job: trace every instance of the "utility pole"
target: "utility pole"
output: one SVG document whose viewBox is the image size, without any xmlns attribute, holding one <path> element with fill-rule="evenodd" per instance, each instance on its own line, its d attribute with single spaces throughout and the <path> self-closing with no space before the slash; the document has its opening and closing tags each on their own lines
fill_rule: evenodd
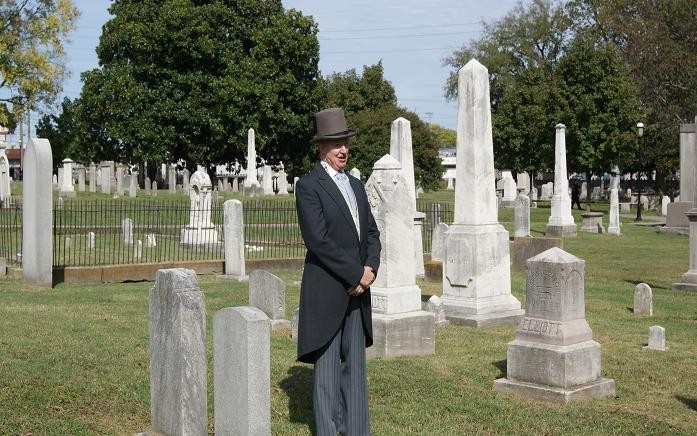
<svg viewBox="0 0 697 436">
<path fill-rule="evenodd" d="M 431 130 L 431 126 L 432 120 L 433 112 L 425 112 L 427 116 L 428 114 L 429 119 L 428 124 L 429 130 Z"/>
</svg>

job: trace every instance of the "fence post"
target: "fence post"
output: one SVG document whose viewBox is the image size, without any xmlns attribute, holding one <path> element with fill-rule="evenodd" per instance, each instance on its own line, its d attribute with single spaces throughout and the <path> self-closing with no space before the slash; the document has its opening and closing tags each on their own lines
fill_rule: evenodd
<svg viewBox="0 0 697 436">
<path fill-rule="evenodd" d="M 23 230 L 22 251 L 23 278 L 24 282 L 47 287 L 52 287 L 52 254 L 53 250 L 52 237 L 53 226 L 52 217 L 52 153 L 50 144 L 47 139 L 31 138 L 27 144 L 24 159 L 23 196 L 23 207 L 22 226 Z"/>
</svg>

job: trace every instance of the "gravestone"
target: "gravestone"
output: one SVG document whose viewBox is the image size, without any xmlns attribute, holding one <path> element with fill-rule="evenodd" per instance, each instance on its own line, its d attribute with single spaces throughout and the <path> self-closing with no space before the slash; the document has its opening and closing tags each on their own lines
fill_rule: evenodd
<svg viewBox="0 0 697 436">
<path fill-rule="evenodd" d="M 137 173 L 132 173 L 129 178 L 129 197 L 132 198 L 136 198 L 137 194 Z"/>
<path fill-rule="evenodd" d="M 530 197 L 531 201 L 537 201 L 538 199 L 538 191 L 537 187 L 533 186 L 531 188 L 531 193 Z"/>
<path fill-rule="evenodd" d="M 359 180 L 361 180 L 361 174 L 360 170 L 354 167 L 349 172 L 350 175 L 358 179 Z"/>
<path fill-rule="evenodd" d="M 591 194 L 591 200 L 594 201 L 599 201 L 601 197 L 601 188 L 598 186 L 595 187 L 594 186 Z"/>
<path fill-rule="evenodd" d="M 101 177 L 100 182 L 101 194 L 111 194 L 112 166 L 113 162 L 106 161 L 100 163 L 100 173 Z"/>
<path fill-rule="evenodd" d="M 665 195 L 663 197 L 662 195 L 661 208 L 661 215 L 663 216 L 667 216 L 668 206 L 671 202 L 670 197 L 669 197 Z"/>
<path fill-rule="evenodd" d="M 373 346 L 367 349 L 368 356 L 386 358 L 404 355 L 426 355 L 435 353 L 435 327 L 433 314 L 421 310 L 421 290 L 416 284 L 414 269 L 415 260 L 414 251 L 414 215 L 415 209 L 409 189 L 409 185 L 401 169 L 401 163 L 387 153 L 374 164 L 372 173 L 366 184 L 366 191 L 371 208 L 380 232 L 380 241 L 382 248 L 380 254 L 380 271 L 370 289 L 373 317 Z"/>
<path fill-rule="evenodd" d="M 578 400 L 615 397 L 614 380 L 601 378 L 601 345 L 592 339 L 592 332 L 585 318 L 584 285 L 585 261 L 557 248 L 552 248 L 528 260 L 528 269 L 525 318 L 521 321 L 516 332 L 516 338 L 508 344 L 507 357 L 507 377 L 495 380 L 494 391 L 512 393 L 528 398 L 563 403 Z"/>
<path fill-rule="evenodd" d="M 270 319 L 272 330 L 286 329 L 290 329 L 290 322 L 285 317 L 285 284 L 281 279 L 266 271 L 260 270 L 254 270 L 249 275 L 249 305 L 260 309 Z"/>
<path fill-rule="evenodd" d="M 134 258 L 138 260 L 142 258 L 142 254 L 143 244 L 141 240 L 137 240 L 134 246 Z"/>
<path fill-rule="evenodd" d="M 448 178 L 446 179 L 447 183 L 446 190 L 454 190 L 454 179 L 452 178 Z"/>
<path fill-rule="evenodd" d="M 544 184 L 541 186 L 541 192 L 540 199 L 543 200 L 551 200 L 554 192 L 554 184 L 553 182 L 549 182 Z"/>
<path fill-rule="evenodd" d="M 116 195 L 121 198 L 124 194 L 124 179 L 125 167 L 122 163 L 118 163 L 115 170 L 116 184 Z"/>
<path fill-rule="evenodd" d="M 489 90 L 489 77 L 487 69 L 473 58 L 458 71 L 458 118 L 456 164 L 457 182 L 456 186 L 454 224 L 448 229 L 443 273 L 443 303 L 447 318 L 451 322 L 483 327 L 495 325 L 517 323 L 524 314 L 519 302 L 511 293 L 509 245 L 509 234 L 498 221 Z"/>
<path fill-rule="evenodd" d="M 530 177 L 528 173 L 526 172 L 522 172 L 517 174 L 517 182 L 516 180 L 517 189 L 527 195 L 530 191 Z"/>
<path fill-rule="evenodd" d="M 272 174 L 272 169 L 270 165 L 264 165 L 263 168 L 262 180 L 262 184 L 263 195 L 274 195 L 273 187 Z"/>
<path fill-rule="evenodd" d="M 271 434 L 270 395 L 270 347 L 269 318 L 261 311 L 254 307 L 229 307 L 217 311 L 213 318 L 214 376 L 214 407 L 215 435 L 235 435 L 262 436 Z"/>
<path fill-rule="evenodd" d="M 129 245 L 133 244 L 133 223 L 130 218 L 126 218 L 122 220 L 122 228 L 123 240 L 124 244 Z"/>
<path fill-rule="evenodd" d="M 146 196 L 151 194 L 152 187 L 152 183 L 150 178 L 146 176 L 144 180 L 144 188 L 145 194 Z"/>
<path fill-rule="evenodd" d="M 244 238 L 243 207 L 242 202 L 238 200 L 228 200 L 223 203 L 224 214 L 223 221 L 225 257 L 225 276 L 239 280 L 245 278 L 245 261 Z"/>
<path fill-rule="evenodd" d="M 97 171 L 96 166 L 94 163 L 90 163 L 89 168 L 89 192 L 96 192 L 97 176 Z"/>
<path fill-rule="evenodd" d="M 581 185 L 581 188 L 579 198 L 580 201 L 585 202 L 587 199 L 587 182 L 584 181 Z"/>
<path fill-rule="evenodd" d="M 52 257 L 53 237 L 52 192 L 52 170 L 53 164 L 51 147 L 48 139 L 31 138 L 28 143 L 24 154 L 22 224 L 22 276 L 25 283 L 48 287 L 52 287 Z"/>
<path fill-rule="evenodd" d="M 65 197 L 75 197 L 76 195 L 75 190 L 73 184 L 72 172 L 74 161 L 68 158 L 66 158 L 62 161 L 63 165 L 63 176 L 59 188 L 60 196 Z"/>
<path fill-rule="evenodd" d="M 514 237 L 511 247 L 511 270 L 517 272 L 522 272 L 527 271 L 527 260 L 551 248 L 556 247 L 563 248 L 563 238 L 532 237 Z"/>
<path fill-rule="evenodd" d="M 278 190 L 277 195 L 288 195 L 288 186 L 287 175 L 284 170 L 282 170 L 278 173 L 277 180 L 277 188 Z"/>
<path fill-rule="evenodd" d="M 674 290 L 689 291 L 697 292 L 697 207 L 689 210 L 686 214 L 689 220 L 689 246 L 690 250 L 689 259 L 689 268 L 687 272 L 683 274 L 682 279 L 680 283 L 673 283 L 672 288 Z"/>
<path fill-rule="evenodd" d="M 502 173 L 503 196 L 502 197 L 500 206 L 502 207 L 509 208 L 514 207 L 514 203 L 517 197 L 517 188 L 516 183 L 512 176 L 511 171 L 505 169 Z"/>
<path fill-rule="evenodd" d="M 186 269 L 162 269 L 157 271 L 155 283 L 149 293 L 150 385 L 151 425 L 154 432 L 170 435 L 206 435 L 208 431 L 205 319 L 204 296 L 198 286 L 195 271 Z"/>
<path fill-rule="evenodd" d="M 433 228 L 432 236 L 431 253 L 431 261 L 443 261 L 445 257 L 446 234 L 449 227 L 446 223 L 440 223 Z"/>
<path fill-rule="evenodd" d="M 442 301 L 438 296 L 434 295 L 429 298 L 427 305 L 427 311 L 433 313 L 436 326 L 437 325 L 445 325 L 448 323 L 443 306 Z"/>
<path fill-rule="evenodd" d="M 146 235 L 146 248 L 153 248 L 157 246 L 155 234 L 151 233 Z"/>
<path fill-rule="evenodd" d="M 260 187 L 257 177 L 256 159 L 255 140 L 255 131 L 251 127 L 248 131 L 247 161 L 246 173 L 246 177 L 243 185 L 245 189 Z"/>
<path fill-rule="evenodd" d="M 644 347 L 644 349 L 660 351 L 666 351 L 667 347 L 666 346 L 665 332 L 665 328 L 658 326 L 651 326 L 649 329 L 649 338 L 648 345 Z"/>
<path fill-rule="evenodd" d="M 171 195 L 176 193 L 176 165 L 174 164 L 170 164 L 168 168 L 167 177 L 168 187 L 168 191 Z"/>
<path fill-rule="evenodd" d="M 0 141 L 0 200 L 6 208 L 6 202 L 9 198 L 11 194 L 10 177 L 10 168 L 9 161 L 5 152 L 5 143 L 2 141 Z"/>
<path fill-rule="evenodd" d="M 218 244 L 218 231 L 211 221 L 212 203 L 212 186 L 210 178 L 204 170 L 199 169 L 191 176 L 190 183 L 191 185 L 189 193 L 190 202 L 189 223 L 181 232 L 180 243 L 186 246 L 201 246 L 214 245 Z"/>
<path fill-rule="evenodd" d="M 77 169 L 78 177 L 78 191 L 80 192 L 84 192 L 85 190 L 85 182 L 86 170 L 84 166 L 80 165 Z"/>
<path fill-rule="evenodd" d="M 566 156 L 565 131 L 565 126 L 561 123 L 556 125 L 555 146 L 555 169 L 554 192 L 551 202 L 551 212 L 545 233 L 547 236 L 558 237 L 567 237 L 576 236 L 576 225 L 573 217 L 571 213 L 571 200 L 569 195 Z"/>
<path fill-rule="evenodd" d="M 514 237 L 526 237 L 530 236 L 530 200 L 525 193 L 521 192 L 515 200 L 514 211 Z"/>
<path fill-rule="evenodd" d="M 158 188 L 157 181 L 153 181 L 152 184 L 152 196 L 157 196 L 158 192 Z"/>
<path fill-rule="evenodd" d="M 604 212 L 582 212 L 582 226 L 579 231 L 582 231 L 592 233 L 598 233 L 602 234 L 605 230 L 603 224 Z"/>
<path fill-rule="evenodd" d="M 90 231 L 87 235 L 87 248 L 90 249 L 94 249 L 95 247 L 95 233 Z"/>
<path fill-rule="evenodd" d="M 183 181 L 182 184 L 182 188 L 185 194 L 189 195 L 190 185 L 190 171 L 186 168 L 185 167 L 182 171 L 182 177 Z"/>
<path fill-rule="evenodd" d="M 400 163 L 403 176 L 406 182 L 406 188 L 413 206 L 414 214 L 413 239 L 414 245 L 413 249 L 415 274 L 419 277 L 424 277 L 424 269 L 422 232 L 425 214 L 416 210 L 416 189 L 414 173 L 412 135 L 410 121 L 400 116 L 391 123 L 390 148 L 390 155 Z"/>
<path fill-rule="evenodd" d="M 651 287 L 645 283 L 640 283 L 635 287 L 634 294 L 633 314 L 647 315 L 652 316 L 653 314 L 653 308 L 652 299 L 653 301 L 652 291 Z"/>
<path fill-rule="evenodd" d="M 608 234 L 615 235 L 620 235 L 621 233 L 619 215 L 619 201 L 618 190 L 614 188 L 610 190 L 610 211 L 608 229 Z"/>
</svg>

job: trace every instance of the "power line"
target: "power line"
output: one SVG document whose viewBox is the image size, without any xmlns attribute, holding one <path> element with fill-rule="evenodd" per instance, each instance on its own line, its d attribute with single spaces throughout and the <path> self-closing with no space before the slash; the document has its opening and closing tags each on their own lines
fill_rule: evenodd
<svg viewBox="0 0 697 436">
<path fill-rule="evenodd" d="M 378 36 L 365 36 L 353 37 L 331 38 L 317 38 L 321 41 L 342 40 L 374 39 L 388 39 L 395 38 L 418 37 L 441 36 L 447 35 L 451 35 L 468 34 L 480 33 L 480 31 L 463 31 L 459 32 L 445 32 L 441 33 L 419 34 L 388 35 Z"/>
<path fill-rule="evenodd" d="M 436 48 L 408 49 L 399 49 L 377 50 L 369 50 L 347 51 L 340 51 L 322 52 L 321 55 L 351 54 L 374 53 L 381 53 L 404 52 L 411 52 L 428 51 L 451 50 L 455 50 L 455 48 L 449 47 L 438 47 Z"/>
<path fill-rule="evenodd" d="M 450 27 L 463 26 L 471 25 L 480 24 L 480 22 L 468 22 L 470 23 L 450 24 L 431 25 L 413 26 L 391 27 L 374 28 L 352 29 L 330 30 L 320 30 L 320 33 L 341 33 L 360 32 L 373 31 L 396 30 L 409 30 L 413 29 L 434 28 Z"/>
</svg>

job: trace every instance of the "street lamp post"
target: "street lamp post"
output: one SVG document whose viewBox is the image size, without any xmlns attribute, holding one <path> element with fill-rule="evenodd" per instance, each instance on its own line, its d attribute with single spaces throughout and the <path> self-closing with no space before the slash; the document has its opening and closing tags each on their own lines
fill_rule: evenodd
<svg viewBox="0 0 697 436">
<path fill-rule="evenodd" d="M 640 172 L 641 164 L 641 160 L 643 140 L 644 127 L 644 123 L 638 122 L 636 128 L 637 126 L 637 133 L 640 141 L 639 148 L 637 155 L 637 213 L 635 221 L 642 221 L 641 210 L 641 170 Z"/>
</svg>

